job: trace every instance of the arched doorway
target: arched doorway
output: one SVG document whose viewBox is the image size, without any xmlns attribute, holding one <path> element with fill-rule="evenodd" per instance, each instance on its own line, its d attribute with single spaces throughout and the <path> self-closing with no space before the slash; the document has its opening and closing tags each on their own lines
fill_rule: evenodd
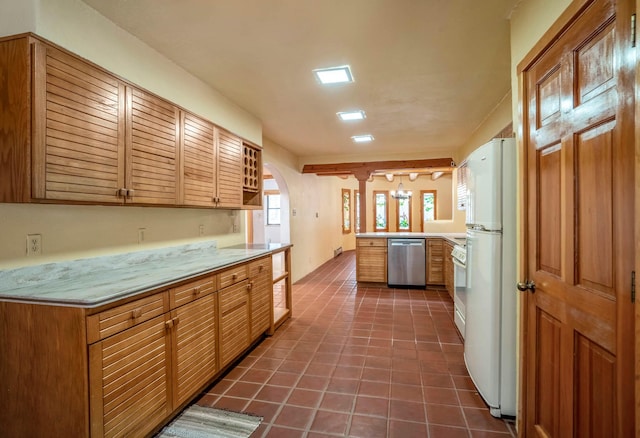
<svg viewBox="0 0 640 438">
<path fill-rule="evenodd" d="M 247 242 L 257 244 L 280 243 L 290 243 L 290 204 L 288 187 L 284 178 L 277 168 L 269 163 L 265 163 L 263 170 L 263 209 L 259 210 L 248 211 Z"/>
</svg>

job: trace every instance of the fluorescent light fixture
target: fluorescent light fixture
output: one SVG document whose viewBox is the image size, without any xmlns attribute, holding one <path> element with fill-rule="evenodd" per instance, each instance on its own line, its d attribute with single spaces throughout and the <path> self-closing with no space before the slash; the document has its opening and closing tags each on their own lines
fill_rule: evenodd
<svg viewBox="0 0 640 438">
<path fill-rule="evenodd" d="M 357 110 L 353 111 L 343 112 L 338 112 L 337 115 L 342 121 L 352 121 L 363 120 L 366 116 L 365 112 L 361 110 Z"/>
<path fill-rule="evenodd" d="M 321 84 L 326 85 L 333 84 L 348 83 L 353 82 L 353 77 L 349 65 L 345 65 L 343 66 L 333 67 L 322 69 L 317 69 L 313 71 L 317 79 Z"/>
<path fill-rule="evenodd" d="M 374 138 L 373 136 L 369 134 L 364 134 L 366 135 L 360 135 L 352 136 L 351 139 L 355 142 L 357 143 L 370 142 L 374 140 Z"/>
</svg>

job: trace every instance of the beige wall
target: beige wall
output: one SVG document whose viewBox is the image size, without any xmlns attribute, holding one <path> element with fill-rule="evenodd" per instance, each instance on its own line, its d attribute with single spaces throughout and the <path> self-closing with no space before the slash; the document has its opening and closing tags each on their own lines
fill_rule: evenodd
<svg viewBox="0 0 640 438">
<path fill-rule="evenodd" d="M 0 204 L 0 267 L 20 266 L 55 260 L 97 255 L 206 239 L 216 239 L 220 247 L 244 242 L 244 215 L 234 212 L 213 210 L 126 207 L 31 205 Z M 34 32 L 159 95 L 175 102 L 258 144 L 262 143 L 260 121 L 182 69 L 107 20 L 79 0 L 0 0 L 0 35 Z M 42 234 L 43 256 L 26 258 L 26 235 L 30 233 Z M 145 242 L 138 244 L 138 228 L 145 228 Z M 200 236 L 200 225 L 204 226 L 204 235 Z"/>
<path fill-rule="evenodd" d="M 321 177 L 311 174 L 301 174 L 298 170 L 298 162 L 296 157 L 283 147 L 265 138 L 263 159 L 264 163 L 276 168 L 285 180 L 289 194 L 290 211 L 289 211 L 291 242 L 294 246 L 292 250 L 292 278 L 295 282 L 319 266 L 333 257 L 334 250 L 341 246 L 345 250 L 354 248 L 354 240 L 347 235 L 343 237 L 341 230 L 341 188 L 349 188 L 344 185 L 344 180 L 334 177 Z"/>
</svg>

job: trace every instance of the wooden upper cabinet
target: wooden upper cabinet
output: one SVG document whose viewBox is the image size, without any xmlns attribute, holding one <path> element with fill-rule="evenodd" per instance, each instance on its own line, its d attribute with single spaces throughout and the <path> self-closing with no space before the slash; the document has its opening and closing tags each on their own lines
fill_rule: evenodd
<svg viewBox="0 0 640 438">
<path fill-rule="evenodd" d="M 31 34 L 0 38 L 0 77 L 6 85 L 0 92 L 0 119 L 2 123 L 0 156 L 0 202 L 27 202 L 50 201 L 62 203 L 173 205 L 231 208 L 260 208 L 262 204 L 262 172 L 261 149 L 157 96 L 153 95 L 93 64 Z"/>
<path fill-rule="evenodd" d="M 191 206 L 214 207 L 216 203 L 217 188 L 216 181 L 217 177 L 214 135 L 215 128 L 213 124 L 189 113 L 182 113 L 181 119 L 182 145 L 183 156 L 182 161 L 182 179 L 183 185 L 182 204 Z"/>
<path fill-rule="evenodd" d="M 242 142 L 240 138 L 222 129 L 217 129 L 217 148 L 218 198 L 217 207 L 241 208 L 242 204 L 242 191 L 241 166 Z"/>
<path fill-rule="evenodd" d="M 262 153 L 261 149 L 243 141 L 242 154 L 242 185 L 243 207 L 247 209 L 258 209 L 262 208 L 262 188 L 263 184 L 262 169 Z"/>
<path fill-rule="evenodd" d="M 119 189 L 124 186 L 124 86 L 119 80 L 84 62 L 50 46 L 38 42 L 33 45 L 34 55 L 33 140 L 32 197 L 38 199 L 80 201 L 89 201 L 103 203 L 122 203 L 123 199 L 117 196 Z"/>
<path fill-rule="evenodd" d="M 172 104 L 155 96 L 132 87 L 127 87 L 127 157 L 126 194 L 127 202 L 170 205 L 177 203 L 178 188 L 179 116 L 179 109 Z"/>
</svg>

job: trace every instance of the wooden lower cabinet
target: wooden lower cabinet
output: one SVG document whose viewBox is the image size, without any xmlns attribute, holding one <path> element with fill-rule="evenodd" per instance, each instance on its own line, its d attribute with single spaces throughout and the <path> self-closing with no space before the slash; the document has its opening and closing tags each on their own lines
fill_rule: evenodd
<svg viewBox="0 0 640 438">
<path fill-rule="evenodd" d="M 90 405 L 91 413 L 91 437 L 143 436 L 148 434 L 172 412 L 171 389 L 171 332 L 166 328 L 170 321 L 169 315 L 165 314 L 114 335 L 89 346 Z"/>
<path fill-rule="evenodd" d="M 273 324 L 273 294 L 272 271 L 272 258 L 269 256 L 253 262 L 249 265 L 250 287 L 250 304 L 251 326 L 251 341 L 253 342 L 266 332 L 271 332 Z"/>
<path fill-rule="evenodd" d="M 174 322 L 172 334 L 173 393 L 173 406 L 177 407 L 188 401 L 192 396 L 210 381 L 212 376 L 218 372 L 216 351 L 217 345 L 217 331 L 216 294 L 211 294 L 171 311 L 171 321 Z"/>
<path fill-rule="evenodd" d="M 427 239 L 427 259 L 426 274 L 427 272 L 426 281 L 427 285 L 443 285 L 445 281 L 444 274 L 443 239 L 439 238 Z"/>
<path fill-rule="evenodd" d="M 356 267 L 357 281 L 362 282 L 374 282 L 387 283 L 387 238 L 357 238 L 356 255 Z"/>
<path fill-rule="evenodd" d="M 250 346 L 249 288 L 249 280 L 245 280 L 227 287 L 218 292 L 219 302 L 220 358 L 220 368 L 223 368 L 230 363 L 241 353 Z"/>
</svg>

